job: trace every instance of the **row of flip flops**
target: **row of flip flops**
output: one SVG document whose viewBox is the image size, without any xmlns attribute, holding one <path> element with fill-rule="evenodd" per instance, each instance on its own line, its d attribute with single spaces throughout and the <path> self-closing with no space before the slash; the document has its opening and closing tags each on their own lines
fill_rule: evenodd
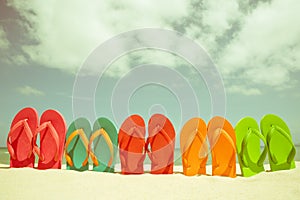
<svg viewBox="0 0 300 200">
<path fill-rule="evenodd" d="M 79 118 L 72 122 L 67 130 L 65 121 L 62 115 L 58 112 L 54 110 L 48 110 L 44 112 L 39 120 L 37 111 L 33 108 L 24 108 L 16 114 L 11 124 L 7 139 L 7 145 L 10 156 L 10 167 L 34 167 L 35 159 L 35 153 L 38 157 L 37 169 L 60 169 L 62 164 L 62 155 L 65 154 L 67 169 L 81 171 L 89 170 L 89 161 L 92 161 L 94 171 L 109 172 L 114 172 L 117 150 L 119 149 L 120 160 L 123 174 L 139 174 L 144 173 L 143 163 L 147 153 L 152 162 L 151 173 L 160 174 L 169 174 L 173 173 L 175 139 L 175 131 L 171 122 L 164 116 L 160 114 L 153 115 L 149 121 L 148 126 L 148 137 L 146 142 L 145 137 L 146 133 L 144 120 L 139 115 L 133 115 L 127 118 L 122 125 L 118 133 L 113 123 L 106 118 L 101 118 L 97 119 L 92 128 L 87 118 Z M 39 142 L 37 139 L 39 134 Z"/>
<path fill-rule="evenodd" d="M 151 159 L 151 174 L 173 174 L 175 138 L 175 131 L 171 122 L 168 118 L 160 114 L 153 115 L 148 122 L 148 136 L 146 140 L 146 131 L 144 119 L 138 115 L 133 115 L 127 118 L 121 126 L 118 133 L 113 123 L 104 117 L 96 120 L 92 128 L 89 121 L 84 118 L 80 118 L 71 123 L 67 130 L 63 116 L 55 110 L 48 110 L 44 112 L 39 121 L 37 111 L 32 108 L 24 108 L 13 119 L 7 141 L 7 145 L 10 156 L 10 167 L 34 167 L 35 153 L 39 159 L 37 169 L 61 168 L 62 155 L 65 154 L 67 169 L 82 171 L 88 170 L 91 159 L 94 171 L 114 172 L 115 160 L 118 149 L 121 163 L 121 173 L 126 174 L 144 174 L 144 162 L 146 155 Z M 188 121 L 181 130 L 180 139 L 180 146 L 182 155 L 183 173 L 188 176 L 200 174 L 206 174 L 206 164 L 208 157 L 208 145 L 205 138 L 208 138 L 212 157 L 212 175 L 236 177 L 236 154 L 237 154 L 243 176 L 251 176 L 264 170 L 263 163 L 268 151 L 271 171 L 295 168 L 294 158 L 295 150 L 288 127 L 280 118 L 274 115 L 266 115 L 261 122 L 262 135 L 254 119 L 248 117 L 241 120 L 234 129 L 230 123 L 223 117 L 215 117 L 211 119 L 207 126 L 201 118 L 194 118 Z M 262 153 L 260 149 L 260 140 L 265 144 Z M 39 145 L 35 144 L 39 135 Z"/>
<path fill-rule="evenodd" d="M 286 170 L 295 168 L 295 163 L 294 159 L 296 152 L 289 129 L 285 122 L 279 117 L 272 114 L 268 114 L 261 119 L 260 128 L 255 120 L 249 116 L 242 119 L 236 124 L 235 129 L 225 118 L 219 117 L 215 117 L 210 120 L 207 126 L 201 118 L 194 118 L 189 120 L 184 126 L 181 131 L 180 140 L 180 146 L 182 154 L 183 173 L 188 176 L 200 174 L 206 174 L 206 163 L 208 159 L 208 146 L 206 139 L 207 137 L 209 142 L 212 160 L 212 175 L 218 175 L 223 176 L 236 177 L 236 156 L 237 154 L 239 165 L 241 170 L 242 176 L 249 177 L 261 172 L 265 171 L 264 164 L 268 153 L 269 162 L 271 171 Z M 263 147 L 260 146 L 262 142 Z"/>
</svg>

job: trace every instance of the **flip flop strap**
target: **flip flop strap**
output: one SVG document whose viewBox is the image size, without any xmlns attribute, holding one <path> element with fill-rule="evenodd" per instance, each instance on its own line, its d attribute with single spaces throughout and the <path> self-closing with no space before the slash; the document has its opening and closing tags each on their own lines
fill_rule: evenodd
<svg viewBox="0 0 300 200">
<path fill-rule="evenodd" d="M 91 135 L 88 147 L 89 152 L 92 160 L 95 165 L 98 166 L 99 164 L 98 158 L 96 156 L 92 151 L 91 149 L 91 145 L 94 140 L 99 136 L 102 136 L 105 140 L 109 148 L 111 156 L 107 166 L 110 167 L 113 161 L 114 157 L 114 153 L 113 144 L 111 140 L 109 135 L 108 134 L 105 130 L 105 129 L 102 128 L 97 130 Z"/>
<path fill-rule="evenodd" d="M 14 132 L 15 130 L 21 126 L 23 126 L 27 137 L 31 144 L 33 136 L 32 132 L 28 124 L 28 119 L 24 119 L 17 122 L 11 129 L 8 135 L 7 140 L 7 145 L 8 151 L 13 159 L 16 159 L 16 155 L 12 146 L 12 143 L 15 142 L 11 140 L 11 136 Z M 27 157 L 30 158 L 32 154 L 32 151 L 30 151 Z M 21 131 L 17 134 L 19 135 L 21 132 Z"/>
<path fill-rule="evenodd" d="M 283 129 L 280 127 L 276 125 L 272 125 L 272 126 L 267 135 L 267 143 L 269 144 L 275 132 L 275 130 L 283 136 L 291 144 L 292 148 L 287 158 L 287 162 L 290 163 L 291 163 L 295 156 L 296 152 L 296 150 L 290 135 Z M 270 158 L 275 164 L 278 163 L 276 156 L 271 153 L 270 154 Z"/>
<path fill-rule="evenodd" d="M 49 121 L 41 124 L 37 129 L 34 137 L 36 141 L 37 135 L 37 134 L 43 130 L 48 129 L 51 135 L 55 142 L 56 152 L 54 158 L 55 163 L 57 161 L 59 156 L 58 157 L 59 147 L 59 137 L 57 132 L 55 128 L 51 122 Z M 35 140 L 33 148 L 34 151 L 38 156 L 41 161 L 44 161 L 45 159 L 44 154 L 41 152 L 39 147 L 37 145 Z"/>
<path fill-rule="evenodd" d="M 199 140 L 203 143 L 202 144 L 206 146 L 205 148 L 207 148 L 207 144 L 204 137 L 202 135 L 200 131 L 198 130 L 200 129 L 195 129 L 192 133 L 196 132 L 195 136 L 193 140 L 190 145 L 191 145 L 193 141 L 194 141 L 196 137 L 200 139 Z M 186 143 L 183 149 L 187 149 L 187 145 L 189 144 Z"/>
<path fill-rule="evenodd" d="M 163 137 L 167 140 L 168 144 L 171 144 L 173 142 L 171 138 L 169 136 L 165 130 L 158 125 L 152 130 L 153 137 L 148 137 L 145 145 L 145 149 L 151 161 L 155 160 L 154 159 L 153 155 L 152 154 L 153 152 L 148 149 L 148 145 L 152 143 L 155 139 L 155 138 L 158 134 L 159 132 L 162 133 Z M 171 146 L 169 145 L 166 146 L 170 146 L 171 149 Z"/>
<path fill-rule="evenodd" d="M 200 139 L 199 140 L 203 143 L 202 144 L 206 146 L 204 148 L 208 149 L 207 143 L 205 139 L 201 133 L 199 129 L 195 129 L 193 132 L 193 133 L 196 132 L 195 138 L 194 139 L 190 145 L 192 144 L 196 137 Z M 186 143 L 183 149 L 186 149 L 188 144 Z M 188 151 L 186 157 L 188 157 L 190 151 Z M 200 156 L 199 157 L 200 159 Z"/>
<path fill-rule="evenodd" d="M 250 128 L 247 133 L 245 137 L 243 139 L 242 144 L 242 148 L 240 154 L 241 159 L 244 166 L 248 167 L 248 163 L 247 162 L 244 158 L 244 154 L 246 150 L 248 154 L 247 148 L 249 140 L 249 136 L 250 138 L 253 134 L 262 140 L 264 144 L 264 148 L 260 156 L 259 157 L 258 162 L 257 160 L 256 165 L 260 167 L 262 166 L 267 154 L 267 146 L 266 141 L 264 137 L 260 132 L 255 129 Z"/>
<path fill-rule="evenodd" d="M 229 134 L 222 128 L 218 128 L 215 130 L 215 134 L 222 134 L 224 137 L 225 135 L 225 137 L 232 147 L 232 148 L 234 151 L 232 154 L 231 159 L 230 157 L 229 165 L 230 163 L 229 167 L 232 167 L 231 164 L 234 159 L 235 159 L 236 151 L 236 146 L 233 141 Z M 219 165 L 218 163 L 217 165 Z"/>
<path fill-rule="evenodd" d="M 129 145 L 130 145 L 131 141 L 134 137 L 133 135 L 132 137 L 133 132 L 135 132 L 140 136 L 137 138 L 144 138 L 144 136 L 142 132 L 135 126 L 131 127 L 128 131 L 125 132 L 130 134 L 127 135 L 130 135 L 129 141 L 127 143 L 125 148 L 123 149 L 128 149 Z M 144 155 L 139 159 L 138 163 L 142 163 L 144 160 L 146 156 L 145 151 L 145 146 L 142 153 Z M 122 137 L 121 137 L 119 141 L 119 146 L 122 146 L 123 142 L 124 141 Z M 120 159 L 122 155 L 120 153 Z M 122 163 L 126 165 L 126 162 Z"/>
<path fill-rule="evenodd" d="M 128 131 L 125 132 L 130 134 L 127 135 L 130 135 L 129 141 L 128 141 L 126 146 L 125 149 L 128 149 L 129 145 L 130 145 L 131 141 L 132 140 L 134 136 L 132 136 L 132 133 L 135 132 L 140 136 L 137 138 L 144 138 L 144 136 L 140 130 L 135 126 L 131 127 Z M 123 140 L 121 137 L 119 141 L 119 146 L 122 146 L 123 142 Z"/>
<path fill-rule="evenodd" d="M 83 129 L 76 129 L 76 130 L 72 132 L 69 136 L 66 141 L 65 148 L 65 157 L 68 164 L 72 167 L 74 166 L 74 164 L 71 157 L 67 151 L 69 145 L 72 140 L 77 136 L 80 138 L 83 144 L 86 149 L 87 155 L 85 159 L 82 164 L 82 166 L 84 166 L 88 163 L 89 153 L 88 148 L 89 142 Z"/>
</svg>

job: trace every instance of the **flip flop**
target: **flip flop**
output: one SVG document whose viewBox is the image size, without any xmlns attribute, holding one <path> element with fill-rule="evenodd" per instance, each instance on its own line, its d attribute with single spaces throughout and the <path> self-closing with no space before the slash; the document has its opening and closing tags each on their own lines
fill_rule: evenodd
<svg viewBox="0 0 300 200">
<path fill-rule="evenodd" d="M 121 126 L 119 132 L 118 137 L 119 149 L 119 153 L 121 164 L 121 174 L 140 174 L 144 173 L 144 169 L 143 164 L 146 155 L 145 152 L 145 125 L 144 121 L 142 117 L 138 115 L 132 115 L 126 119 Z"/>
<path fill-rule="evenodd" d="M 33 108 L 24 108 L 17 113 L 13 120 L 11 124 L 10 130 L 8 134 L 7 141 L 7 145 L 8 151 L 10 155 L 10 167 L 15 168 L 25 167 L 29 167 L 34 168 L 35 157 L 33 151 L 33 136 L 38 125 L 38 116 L 37 111 Z"/>
<path fill-rule="evenodd" d="M 207 132 L 207 128 L 205 122 L 200 118 L 193 118 L 186 122 L 181 131 L 180 138 L 180 146 L 182 157 L 183 171 L 184 175 L 191 176 L 199 174 L 206 174 L 206 163 L 208 159 L 208 147 L 206 141 Z"/>
<path fill-rule="evenodd" d="M 114 172 L 115 159 L 116 151 L 117 153 L 118 141 L 118 136 L 117 131 L 113 123 L 109 120 L 105 118 L 100 118 L 95 121 L 93 128 L 93 133 L 90 138 L 89 145 L 89 147 L 90 155 L 93 161 L 93 171 L 108 172 Z M 93 148 L 91 147 L 92 145 L 93 143 Z"/>
<path fill-rule="evenodd" d="M 268 149 L 268 155 L 271 171 L 284 170 L 291 169 L 295 168 L 295 163 L 294 159 L 296 152 L 295 147 L 293 143 L 290 131 L 286 124 L 281 118 L 277 116 L 272 114 L 268 114 L 263 117 L 260 124 L 261 129 L 264 136 L 265 136 Z"/>
<path fill-rule="evenodd" d="M 146 150 L 149 157 L 151 161 L 151 174 L 172 174 L 173 172 L 174 157 L 175 137 L 175 131 L 173 126 L 171 122 L 168 118 L 161 114 L 153 114 L 149 120 L 148 125 L 148 132 L 149 136 L 146 143 Z M 148 147 L 150 144 L 150 150 Z"/>
<path fill-rule="evenodd" d="M 42 115 L 40 119 L 40 124 L 36 131 L 34 135 L 35 140 L 34 141 L 34 152 L 38 155 L 39 159 L 38 164 L 38 169 L 61 169 L 62 159 L 66 134 L 66 123 L 62 115 L 58 112 L 54 110 L 46 110 Z M 40 133 L 40 149 L 36 143 L 37 134 Z"/>
<path fill-rule="evenodd" d="M 236 138 L 236 145 L 239 163 L 243 177 L 248 177 L 252 176 L 260 172 L 265 171 L 263 164 L 267 154 L 267 146 L 265 138 L 260 132 L 259 127 L 255 119 L 249 117 L 245 117 L 238 122 L 235 128 Z M 260 141 L 263 141 L 264 145 L 264 148 L 262 152 L 260 150 Z"/>
<path fill-rule="evenodd" d="M 66 136 L 65 153 L 66 162 L 68 171 L 69 170 L 73 170 L 82 171 L 88 170 L 89 166 L 89 149 L 88 151 L 89 142 L 88 138 L 89 138 L 91 133 L 91 129 L 90 124 L 88 120 L 84 118 L 79 118 L 72 122 L 68 129 Z"/>
<path fill-rule="evenodd" d="M 212 118 L 208 124 L 208 139 L 209 139 L 212 156 L 212 175 L 226 176 L 231 177 L 236 177 L 236 140 L 234 128 L 232 126 L 226 119 L 222 117 L 217 116 Z"/>
</svg>

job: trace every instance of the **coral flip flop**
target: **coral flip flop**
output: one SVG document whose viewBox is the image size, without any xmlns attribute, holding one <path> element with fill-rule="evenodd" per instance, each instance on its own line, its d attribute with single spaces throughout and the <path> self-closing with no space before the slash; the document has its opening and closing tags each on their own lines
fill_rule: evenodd
<svg viewBox="0 0 300 200">
<path fill-rule="evenodd" d="M 226 176 L 231 177 L 236 177 L 236 140 L 234 128 L 232 126 L 226 119 L 222 117 L 217 116 L 212 118 L 208 124 L 208 139 L 209 139 L 212 156 L 212 175 Z"/>
<path fill-rule="evenodd" d="M 295 147 L 292 140 L 290 131 L 287 125 L 282 119 L 277 116 L 272 114 L 268 114 L 263 117 L 260 124 L 261 129 L 262 133 L 265 137 L 268 148 L 268 155 L 271 171 L 284 170 L 291 169 L 295 168 L 295 163 L 294 159 L 296 152 Z"/>
<path fill-rule="evenodd" d="M 266 157 L 267 153 L 267 147 L 265 138 L 260 132 L 259 127 L 255 119 L 249 117 L 245 117 L 238 122 L 235 128 L 236 138 L 236 145 L 239 163 L 243 177 L 248 177 L 252 176 L 260 172 L 264 171 L 264 161 Z M 260 141 L 263 141 L 264 145 L 264 148 L 262 152 L 260 150 Z"/>
<path fill-rule="evenodd" d="M 38 115 L 36 110 L 32 108 L 24 108 L 16 114 L 11 124 L 10 130 L 8 134 L 7 141 L 7 145 L 8 151 L 10 155 L 10 167 L 14 168 L 27 167 L 34 167 L 35 157 L 33 151 L 33 136 L 38 125 Z"/>
<path fill-rule="evenodd" d="M 138 115 L 132 115 L 126 119 L 121 126 L 119 131 L 118 138 L 119 148 L 119 152 L 121 164 L 121 170 L 122 174 L 140 174 L 144 173 L 144 169 L 143 164 L 146 155 L 145 152 L 145 125 L 144 121 L 142 117 Z"/>
<path fill-rule="evenodd" d="M 172 174 L 173 172 L 174 155 L 175 139 L 175 131 L 173 126 L 171 122 L 168 118 L 161 114 L 153 114 L 149 120 L 148 125 L 148 133 L 149 135 L 147 139 L 146 146 L 146 150 L 151 161 L 151 174 Z M 150 145 L 150 150 L 149 148 Z"/>
<path fill-rule="evenodd" d="M 39 159 L 38 164 L 38 169 L 61 169 L 63 152 L 64 150 L 64 146 L 66 134 L 66 123 L 62 115 L 58 112 L 54 110 L 46 110 L 42 115 L 40 119 L 40 124 L 35 133 L 34 138 L 35 138 L 34 143 L 34 152 L 38 155 Z M 39 132 L 40 136 L 40 149 L 36 144 L 36 139 Z"/>
<path fill-rule="evenodd" d="M 65 152 L 65 156 L 67 165 L 67 169 L 73 170 L 82 171 L 88 170 L 89 166 L 89 148 L 88 150 L 89 143 L 89 139 L 91 132 L 91 128 L 90 124 L 88 120 L 84 118 L 79 118 L 72 122 L 68 129 L 66 136 Z"/>
<path fill-rule="evenodd" d="M 205 122 L 200 118 L 193 118 L 186 122 L 181 131 L 180 138 L 180 146 L 182 157 L 183 171 L 184 175 L 191 176 L 199 174 L 206 174 L 206 163 L 208 159 L 208 146 L 206 140 L 207 132 L 207 128 Z"/>
<path fill-rule="evenodd" d="M 116 129 L 113 123 L 109 120 L 105 118 L 100 118 L 95 121 L 93 128 L 93 133 L 90 137 L 89 145 L 89 149 L 90 155 L 93 161 L 93 171 L 108 172 L 114 172 L 115 159 L 116 151 L 117 153 L 118 141 L 118 134 Z"/>
</svg>

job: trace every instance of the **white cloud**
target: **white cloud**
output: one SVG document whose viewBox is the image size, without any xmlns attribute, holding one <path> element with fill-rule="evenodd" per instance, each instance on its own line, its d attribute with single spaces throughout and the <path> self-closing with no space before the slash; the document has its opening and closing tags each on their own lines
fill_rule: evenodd
<svg viewBox="0 0 300 200">
<path fill-rule="evenodd" d="M 186 26 L 186 34 L 195 39 L 207 49 L 223 76 L 225 83 L 230 86 L 241 85 L 245 88 L 254 90 L 253 94 L 257 93 L 256 88 L 260 88 L 265 85 L 274 89 L 283 89 L 289 87 L 295 87 L 298 80 L 292 78 L 292 73 L 300 70 L 300 26 L 297 25 L 300 18 L 300 2 L 296 0 L 282 0 L 249 2 L 235 1 L 223 1 L 217 0 L 213 1 L 205 0 L 197 3 L 193 2 L 197 8 L 189 10 L 189 15 L 186 19 L 186 24 L 181 24 Z M 234 86 L 233 91 L 237 91 Z M 231 81 L 236 79 L 238 81 Z"/>
<path fill-rule="evenodd" d="M 180 57 L 165 51 L 158 50 L 152 49 L 146 49 L 148 50 L 138 51 L 134 51 L 129 54 L 126 54 L 122 56 L 113 62 L 105 72 L 105 75 L 118 78 L 123 75 L 125 75 L 131 71 L 134 67 L 142 65 L 155 64 L 157 65 L 169 67 L 169 68 L 174 69 L 181 65 L 191 65 L 188 63 Z"/>
<path fill-rule="evenodd" d="M 202 14 L 203 16 L 203 25 L 208 26 L 214 34 L 218 36 L 222 35 L 225 31 L 229 29 L 231 25 L 231 22 L 236 20 L 236 19 L 240 17 L 241 14 L 239 10 L 238 2 L 237 1 L 233 1 L 213 0 L 215 1 L 208 0 L 210 1 L 206 1 L 205 8 L 205 9 Z"/>
<path fill-rule="evenodd" d="M 0 50 L 5 50 L 9 48 L 10 44 L 6 36 L 6 34 L 2 26 L 0 26 Z"/>
<path fill-rule="evenodd" d="M 248 88 L 242 85 L 228 85 L 230 86 L 226 87 L 226 91 L 230 93 L 242 94 L 247 96 L 254 95 L 261 95 L 261 91 L 257 88 Z"/>
<path fill-rule="evenodd" d="M 30 86 L 25 86 L 17 88 L 17 91 L 21 94 L 27 96 L 44 96 L 45 94 L 44 92 Z"/>
<path fill-rule="evenodd" d="M 228 91 L 256 95 L 263 91 L 256 89 L 262 86 L 269 86 L 276 89 L 281 89 L 292 85 L 297 81 L 291 78 L 292 73 L 300 70 L 300 26 L 298 25 L 300 17 L 300 2 L 296 0 L 280 0 L 247 2 L 238 0 L 228 1 L 216 0 L 190 1 L 174 0 L 158 1 L 141 1 L 137 0 L 129 1 L 122 0 L 117 2 L 112 0 L 104 1 L 92 1 L 86 2 L 82 0 L 68 1 L 60 1 L 50 0 L 46 4 L 38 0 L 24 1 L 13 0 L 8 3 L 19 11 L 21 16 L 31 23 L 28 27 L 30 37 L 39 43 L 21 46 L 23 50 L 33 62 L 43 66 L 62 69 L 75 73 L 81 64 L 93 49 L 106 40 L 119 33 L 138 28 L 148 27 L 173 28 L 175 23 L 180 25 L 179 30 L 183 28 L 187 36 L 191 37 L 206 48 L 222 73 L 229 88 Z M 126 56 L 115 62 L 115 67 L 110 68 L 106 73 L 111 76 L 120 76 L 127 72 L 131 69 L 132 59 L 139 58 L 141 63 L 148 61 L 155 60 L 170 66 L 176 65 L 178 59 L 169 57 L 162 53 L 146 53 L 135 56 Z M 238 82 L 228 82 L 233 77 L 238 77 Z M 24 57 L 20 56 L 20 63 L 24 62 Z"/>
<path fill-rule="evenodd" d="M 218 61 L 218 65 L 223 73 L 223 74 L 231 76 L 238 73 L 240 78 L 247 82 L 263 85 L 271 86 L 276 88 L 280 88 L 291 83 L 291 74 L 296 70 L 300 70 L 300 28 L 299 24 L 300 14 L 300 2 L 297 0 L 275 0 L 271 3 L 266 3 L 262 4 L 249 15 L 245 17 L 243 26 L 241 30 L 228 46 L 224 50 Z"/>
<path fill-rule="evenodd" d="M 238 2 L 236 1 L 231 1 L 217 0 L 211 1 L 205 1 L 205 8 L 202 15 L 203 17 L 203 26 L 208 30 L 206 34 L 203 34 L 204 37 L 199 39 L 204 42 L 209 51 L 216 54 L 220 51 L 219 46 L 217 39 L 225 34 L 225 32 L 229 30 L 232 26 L 233 22 L 241 20 L 242 14 L 239 9 Z"/>
<path fill-rule="evenodd" d="M 145 27 L 167 27 L 163 20 L 170 18 L 174 19 L 184 14 L 186 10 L 183 2 L 179 0 L 176 1 L 170 0 L 162 2 L 158 0 L 149 2 L 136 0 L 132 1 L 89 1 L 89 4 L 85 1 L 48 1 L 46 4 L 38 0 L 28 1 L 19 1 L 15 0 L 9 4 L 17 9 L 23 17 L 31 23 L 32 27 L 28 33 L 40 43 L 23 46 L 24 52 L 29 55 L 34 62 L 44 66 L 63 69 L 74 73 L 93 49 L 106 40 L 119 33 L 133 29 Z"/>
<path fill-rule="evenodd" d="M 234 24 L 242 22 L 244 15 L 240 10 L 238 1 L 231 1 L 213 0 L 215 1 L 207 0 L 199 1 L 191 9 L 188 16 L 186 16 L 186 20 L 187 24 L 185 26 L 186 34 L 191 37 L 195 39 L 207 49 L 209 53 L 215 57 L 223 50 L 224 46 L 223 41 L 219 40 L 224 38 L 226 39 L 225 43 L 232 38 L 225 38 L 228 31 L 229 31 L 233 28 Z M 195 0 L 190 2 L 196 2 Z"/>
</svg>

